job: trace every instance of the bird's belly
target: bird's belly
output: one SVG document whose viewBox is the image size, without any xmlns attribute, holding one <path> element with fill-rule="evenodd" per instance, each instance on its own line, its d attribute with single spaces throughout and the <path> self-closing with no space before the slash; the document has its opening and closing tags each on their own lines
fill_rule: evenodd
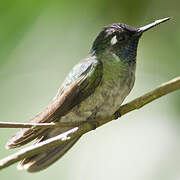
<svg viewBox="0 0 180 180">
<path fill-rule="evenodd" d="M 120 106 L 125 98 L 129 93 L 134 83 L 133 78 L 130 83 L 130 84 L 125 81 L 116 83 L 105 83 L 96 88 L 95 92 L 90 96 L 79 104 L 74 107 L 70 112 L 60 119 L 61 122 L 68 122 L 85 121 L 90 117 L 98 117 L 98 119 L 104 118 L 113 114 Z"/>
</svg>

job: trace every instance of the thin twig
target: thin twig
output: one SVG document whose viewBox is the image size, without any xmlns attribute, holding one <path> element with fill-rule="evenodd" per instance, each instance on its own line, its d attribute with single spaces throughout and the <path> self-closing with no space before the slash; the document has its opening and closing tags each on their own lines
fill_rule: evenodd
<svg viewBox="0 0 180 180">
<path fill-rule="evenodd" d="M 90 123 L 88 122 L 82 124 L 78 127 L 72 129 L 64 133 L 37 144 L 33 145 L 30 146 L 20 150 L 20 151 L 9 156 L 5 158 L 0 161 L 0 169 L 2 169 L 11 165 L 23 159 L 31 156 L 51 148 L 54 147 L 58 146 L 62 144 L 63 144 L 65 140 L 67 142 L 76 137 L 78 137 L 92 130 L 93 129 Z M 150 92 L 145 94 L 146 95 L 141 96 L 130 102 L 126 104 L 121 106 L 117 111 L 116 115 L 119 114 L 122 116 L 133 110 L 138 109 L 158 98 L 169 93 L 174 91 L 180 89 L 180 77 L 177 77 L 170 81 L 161 85 L 161 86 Z M 110 122 L 111 121 L 115 118 L 115 114 L 111 116 L 104 119 L 100 119 L 98 120 L 99 124 L 99 127 L 106 123 Z"/>
<path fill-rule="evenodd" d="M 121 106 L 119 110 L 120 114 L 123 115 L 127 113 L 136 109 L 139 109 L 145 105 L 167 94 L 180 89 L 180 76 L 179 76 L 167 82 L 162 84 L 162 85 L 155 89 L 141 96 L 126 104 Z"/>
<path fill-rule="evenodd" d="M 19 123 L 15 122 L 1 122 L 0 120 L 0 128 L 32 128 L 30 127 L 37 128 L 48 128 L 63 127 L 73 127 L 78 126 L 82 123 L 78 122 L 62 122 L 58 123 L 60 122 L 55 123 L 51 122 L 52 123 L 21 123 L 17 122 Z"/>
</svg>

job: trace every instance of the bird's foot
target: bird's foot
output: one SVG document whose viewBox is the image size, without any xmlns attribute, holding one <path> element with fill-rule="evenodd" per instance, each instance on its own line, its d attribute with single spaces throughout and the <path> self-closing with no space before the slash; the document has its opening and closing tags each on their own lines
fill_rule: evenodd
<svg viewBox="0 0 180 180">
<path fill-rule="evenodd" d="M 121 114 L 119 110 L 117 110 L 114 114 L 114 119 L 119 119 L 117 118 L 121 117 Z"/>
<path fill-rule="evenodd" d="M 95 119 L 89 119 L 89 124 L 91 125 L 92 129 L 93 130 L 94 130 L 99 126 L 99 122 L 94 120 Z"/>
</svg>

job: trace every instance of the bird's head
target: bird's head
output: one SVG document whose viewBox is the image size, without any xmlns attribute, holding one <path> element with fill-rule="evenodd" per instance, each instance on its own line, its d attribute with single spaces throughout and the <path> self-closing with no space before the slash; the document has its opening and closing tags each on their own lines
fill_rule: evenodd
<svg viewBox="0 0 180 180">
<path fill-rule="evenodd" d="M 147 25 L 140 28 L 134 28 L 125 24 L 112 24 L 104 28 L 99 34 L 94 42 L 92 47 L 91 52 L 92 55 L 96 55 L 98 57 L 104 57 L 111 54 L 115 57 L 128 62 L 135 62 L 136 56 L 137 47 L 139 39 L 144 32 L 157 25 L 170 19 L 171 18 L 163 18 L 165 19 L 158 20 L 152 23 Z"/>
</svg>

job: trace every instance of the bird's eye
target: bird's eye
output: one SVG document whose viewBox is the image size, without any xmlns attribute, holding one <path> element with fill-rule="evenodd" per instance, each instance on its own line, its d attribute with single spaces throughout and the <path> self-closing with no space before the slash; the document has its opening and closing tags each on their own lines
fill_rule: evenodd
<svg viewBox="0 0 180 180">
<path fill-rule="evenodd" d="M 117 37 L 118 41 L 122 41 L 121 42 L 125 40 L 126 39 L 125 35 L 120 35 Z"/>
</svg>

